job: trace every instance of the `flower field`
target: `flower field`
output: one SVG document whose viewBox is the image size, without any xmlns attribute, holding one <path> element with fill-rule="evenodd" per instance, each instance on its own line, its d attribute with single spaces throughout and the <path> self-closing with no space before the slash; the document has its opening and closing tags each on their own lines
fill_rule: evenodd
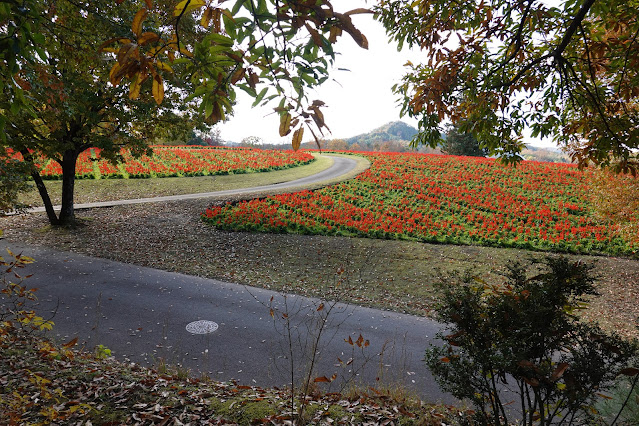
<svg viewBox="0 0 639 426">
<path fill-rule="evenodd" d="M 639 246 L 639 238 L 624 241 L 616 232 L 616 227 L 595 217 L 591 210 L 587 175 L 572 165 L 549 163 L 524 162 L 515 168 L 503 165 L 493 159 L 416 154 L 366 154 L 372 164 L 371 168 L 351 181 L 316 191 L 304 191 L 207 209 L 202 215 L 205 221 L 223 229 L 330 235 L 339 235 L 412 240 L 435 243 L 469 244 L 582 253 L 634 254 Z"/>
<path fill-rule="evenodd" d="M 100 158 L 100 149 L 94 148 L 87 150 L 80 154 L 76 167 L 76 177 L 97 179 L 104 178 L 136 178 L 213 175 L 220 174 L 256 172 L 276 170 L 297 166 L 311 162 L 314 157 L 307 153 L 288 151 L 276 151 L 247 148 L 226 148 L 191 146 L 153 146 L 153 156 L 145 155 L 135 160 L 128 151 L 123 149 L 120 153 L 123 161 L 117 165 Z M 41 156 L 35 164 L 40 168 L 42 177 L 46 179 L 62 179 L 62 170 L 59 163 Z M 13 158 L 23 159 L 18 152 Z"/>
</svg>

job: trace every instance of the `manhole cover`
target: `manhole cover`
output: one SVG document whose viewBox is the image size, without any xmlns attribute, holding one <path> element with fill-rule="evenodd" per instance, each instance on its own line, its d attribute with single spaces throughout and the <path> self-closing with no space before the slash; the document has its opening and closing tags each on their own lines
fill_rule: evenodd
<svg viewBox="0 0 639 426">
<path fill-rule="evenodd" d="M 193 334 L 207 334 L 215 332 L 218 328 L 218 324 L 214 322 L 205 320 L 196 321 L 189 323 L 186 327 L 187 331 Z"/>
</svg>

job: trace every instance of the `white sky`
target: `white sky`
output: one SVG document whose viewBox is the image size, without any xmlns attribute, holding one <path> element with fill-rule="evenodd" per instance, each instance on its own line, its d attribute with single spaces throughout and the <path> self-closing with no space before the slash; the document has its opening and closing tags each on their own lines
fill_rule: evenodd
<svg viewBox="0 0 639 426">
<path fill-rule="evenodd" d="M 391 121 L 401 120 L 417 128 L 417 121 L 408 117 L 400 117 L 400 106 L 397 95 L 392 94 L 391 87 L 401 80 L 407 60 L 417 63 L 423 60 L 423 53 L 406 49 L 399 53 L 395 44 L 389 41 L 381 24 L 377 22 L 369 15 L 353 15 L 353 22 L 367 37 L 369 44 L 369 50 L 360 49 L 347 33 L 343 34 L 335 45 L 335 51 L 338 52 L 331 78 L 314 93 L 309 93 L 309 100 L 320 99 L 328 105 L 322 109 L 326 123 L 331 130 L 331 134 L 325 134 L 326 139 L 345 138 L 368 132 Z M 272 112 L 275 104 L 264 107 L 250 108 L 254 100 L 239 89 L 234 116 L 227 122 L 219 125 L 222 139 L 237 142 L 248 136 L 258 136 L 266 143 L 278 143 L 289 142 L 291 137 L 281 138 L 278 133 L 279 117 Z M 550 140 L 542 141 L 529 139 L 524 142 L 539 146 L 555 146 Z M 349 0 L 348 8 L 366 7 L 366 0 Z M 309 141 L 312 137 L 308 131 L 304 139 Z M 351 72 L 336 70 L 344 67 Z"/>
</svg>

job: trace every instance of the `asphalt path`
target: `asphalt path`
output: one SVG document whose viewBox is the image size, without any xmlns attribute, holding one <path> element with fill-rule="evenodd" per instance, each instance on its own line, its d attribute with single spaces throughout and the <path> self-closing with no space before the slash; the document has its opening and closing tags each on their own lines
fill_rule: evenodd
<svg viewBox="0 0 639 426">
<path fill-rule="evenodd" d="M 454 403 L 454 398 L 441 392 L 422 360 L 425 349 L 440 329 L 440 325 L 425 318 L 366 308 L 326 302 L 229 283 L 131 265 L 47 248 L 22 246 L 0 240 L 0 251 L 8 247 L 36 259 L 36 263 L 27 266 L 22 275 L 33 274 L 24 284 L 37 288 L 36 313 L 55 322 L 51 336 L 63 343 L 77 336 L 81 347 L 92 351 L 98 344 L 109 348 L 117 359 L 156 368 L 163 363 L 190 370 L 191 374 L 206 374 L 218 381 L 236 380 L 239 384 L 264 386 L 298 386 L 307 377 L 336 377 L 332 383 L 319 383 L 324 391 L 341 391 L 347 385 L 378 386 L 401 384 L 415 390 L 425 401 Z M 215 322 L 218 328 L 206 334 L 195 334 L 186 329 L 189 324 L 202 320 Z M 315 368 L 308 374 L 310 364 Z M 193 331 L 211 331 L 211 328 Z"/>
<path fill-rule="evenodd" d="M 325 155 L 333 160 L 333 164 L 328 168 L 318 173 L 302 178 L 290 181 L 256 187 L 244 188 L 220 191 L 178 195 L 153 197 L 124 200 L 75 204 L 74 209 L 84 209 L 100 207 L 108 207 L 120 205 L 171 201 L 215 197 L 223 197 L 236 196 L 246 194 L 256 194 L 274 192 L 285 190 L 301 189 L 309 186 L 328 181 L 333 181 L 337 180 L 353 171 L 357 165 L 357 161 L 348 157 Z M 38 207 L 27 210 L 34 213 L 45 211 L 44 207 Z M 54 206 L 54 210 L 60 211 L 60 206 Z"/>
</svg>

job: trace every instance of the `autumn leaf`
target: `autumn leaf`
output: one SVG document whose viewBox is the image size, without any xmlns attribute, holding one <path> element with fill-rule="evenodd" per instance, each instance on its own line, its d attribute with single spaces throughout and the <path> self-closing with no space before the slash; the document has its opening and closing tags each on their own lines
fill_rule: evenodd
<svg viewBox="0 0 639 426">
<path fill-rule="evenodd" d="M 204 12 L 200 21 L 200 25 L 205 28 L 209 28 L 208 27 L 213 16 L 214 9 L 210 7 L 207 7 Z"/>
<path fill-rule="evenodd" d="M 305 128 L 301 127 L 293 133 L 292 146 L 294 151 L 297 151 L 300 147 L 304 132 L 304 129 Z"/>
<path fill-rule="evenodd" d="M 76 345 L 78 341 L 78 337 L 76 336 L 75 338 L 65 344 L 63 344 L 63 347 L 68 349 Z"/>
<path fill-rule="evenodd" d="M 184 14 L 200 8 L 206 5 L 205 1 L 201 0 L 183 0 L 175 6 L 174 12 L 174 16 L 180 16 Z"/>
<path fill-rule="evenodd" d="M 138 40 L 138 44 L 141 46 L 157 41 L 161 38 L 160 37 L 159 35 L 153 32 L 144 32 L 139 36 Z"/>
<path fill-rule="evenodd" d="M 146 17 L 148 13 L 148 9 L 142 8 L 136 14 L 132 22 L 132 26 L 131 27 L 134 34 L 139 37 L 141 33 L 142 27 L 142 23 Z"/>
<path fill-rule="evenodd" d="M 129 99 L 134 100 L 139 98 L 141 86 L 141 76 L 138 72 L 130 85 L 129 92 Z"/>
<path fill-rule="evenodd" d="M 630 367 L 630 368 L 621 369 L 620 374 L 628 376 L 635 376 L 639 374 L 639 369 Z"/>
<path fill-rule="evenodd" d="M 562 362 L 564 363 L 560 363 L 552 374 L 550 378 L 550 380 L 554 382 L 561 378 L 565 372 L 569 367 L 568 363 Z"/>
<path fill-rule="evenodd" d="M 153 79 L 152 90 L 152 94 L 157 104 L 159 105 L 162 103 L 164 96 L 164 87 L 162 79 L 163 78 L 159 75 L 155 75 Z"/>
<path fill-rule="evenodd" d="M 290 133 L 291 121 L 292 117 L 290 113 L 286 113 L 281 115 L 280 118 L 280 123 L 279 132 L 280 136 L 284 137 Z"/>
</svg>

